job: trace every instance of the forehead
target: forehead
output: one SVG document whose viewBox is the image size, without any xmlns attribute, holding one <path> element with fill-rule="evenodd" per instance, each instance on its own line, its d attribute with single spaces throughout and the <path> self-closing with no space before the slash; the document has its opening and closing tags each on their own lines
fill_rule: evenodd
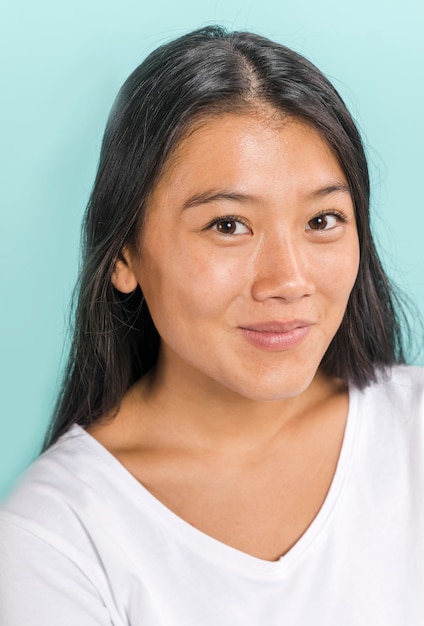
<svg viewBox="0 0 424 626">
<path fill-rule="evenodd" d="M 300 120 L 272 110 L 229 113 L 201 118 L 195 121 L 174 149 L 166 163 L 153 190 L 153 196 L 169 189 L 174 193 L 191 188 L 225 187 L 248 188 L 249 193 L 262 192 L 265 184 L 278 183 L 283 191 L 284 187 L 295 181 L 299 191 L 332 182 L 347 183 L 343 171 L 335 155 L 323 137 L 310 125 Z"/>
</svg>

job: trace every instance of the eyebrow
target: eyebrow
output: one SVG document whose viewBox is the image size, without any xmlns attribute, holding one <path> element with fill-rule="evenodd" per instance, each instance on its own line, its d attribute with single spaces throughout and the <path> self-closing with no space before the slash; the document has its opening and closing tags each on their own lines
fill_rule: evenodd
<svg viewBox="0 0 424 626">
<path fill-rule="evenodd" d="M 321 188 L 310 193 L 309 196 L 313 198 L 318 197 L 324 197 L 333 193 L 346 193 L 350 196 L 352 195 L 349 186 L 344 183 L 335 183 L 337 184 L 326 186 L 328 187 Z"/>
<path fill-rule="evenodd" d="M 212 190 L 193 195 L 186 200 L 183 205 L 183 210 L 200 205 L 222 200 L 226 201 L 245 202 L 255 200 L 255 198 L 247 194 L 239 193 L 228 191 L 217 192 Z M 333 193 L 346 193 L 351 197 L 351 192 L 348 186 L 343 183 L 337 183 L 315 190 L 308 194 L 308 198 L 316 198 L 325 197 Z"/>
<path fill-rule="evenodd" d="M 183 209 L 190 208 L 201 204 L 205 204 L 221 200 L 240 202 L 252 200 L 252 197 L 247 194 L 237 193 L 228 191 L 216 192 L 211 190 L 203 193 L 194 195 L 184 202 Z"/>
</svg>

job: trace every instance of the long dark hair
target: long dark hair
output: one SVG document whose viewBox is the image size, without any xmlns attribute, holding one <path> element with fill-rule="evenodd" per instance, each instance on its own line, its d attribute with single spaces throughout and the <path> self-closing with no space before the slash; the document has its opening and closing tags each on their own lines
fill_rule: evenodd
<svg viewBox="0 0 424 626">
<path fill-rule="evenodd" d="M 400 324 L 395 296 L 378 258 L 369 225 L 369 179 L 366 158 L 358 130 L 337 91 L 315 66 L 294 51 L 255 34 L 244 32 L 229 32 L 215 25 L 192 32 L 155 50 L 130 76 L 123 86 L 113 107 L 104 136 L 97 176 L 84 220 L 82 268 L 76 291 L 72 342 L 63 382 L 45 448 L 76 423 L 86 426 L 117 409 L 127 389 L 154 364 L 158 354 L 159 338 L 139 287 L 130 296 L 117 292 L 111 284 L 111 273 L 124 245 L 134 244 L 141 232 L 147 199 L 167 158 L 196 119 L 205 115 L 232 112 L 265 104 L 310 124 L 327 142 L 338 159 L 346 177 L 354 203 L 361 252 L 359 272 L 341 326 L 324 356 L 321 366 L 329 375 L 340 377 L 362 388 L 375 379 L 377 369 L 404 360 Z"/>
</svg>

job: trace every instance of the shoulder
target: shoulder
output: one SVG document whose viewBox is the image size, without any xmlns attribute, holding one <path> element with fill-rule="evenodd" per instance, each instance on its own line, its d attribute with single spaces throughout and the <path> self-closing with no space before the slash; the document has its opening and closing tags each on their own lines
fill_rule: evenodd
<svg viewBox="0 0 424 626">
<path fill-rule="evenodd" d="M 359 448 L 365 455 L 360 462 L 366 464 L 363 458 L 367 458 L 373 467 L 395 468 L 398 473 L 400 465 L 408 470 L 405 474 L 405 480 L 408 481 L 407 474 L 418 473 L 424 482 L 424 369 L 420 367 L 403 365 L 394 367 L 378 374 L 378 380 L 361 391 L 355 389 L 351 390 L 351 414 L 357 425 L 357 440 Z"/>
<path fill-rule="evenodd" d="M 105 515 L 104 507 L 108 501 L 107 479 L 102 479 L 102 461 L 85 441 L 88 437 L 81 428 L 74 428 L 30 466 L 13 493 L 0 508 L 0 621 L 10 624 L 35 624 L 58 623 L 91 626 L 111 623 L 110 616 L 116 613 L 105 568 L 94 538 L 98 535 L 102 547 L 111 544 L 107 526 L 100 523 L 103 519 L 111 522 L 111 515 Z"/>
<path fill-rule="evenodd" d="M 412 388 L 423 391 L 424 389 L 424 367 L 411 365 L 395 365 L 388 369 L 386 373 L 381 373 L 378 378 L 379 384 L 395 388 Z"/>
<path fill-rule="evenodd" d="M 30 534 L 38 539 L 63 551 L 70 549 L 73 553 L 79 548 L 84 552 L 86 548 L 84 534 L 82 530 L 82 518 L 86 529 L 90 518 L 101 517 L 109 494 L 114 491 L 113 476 L 113 463 L 102 457 L 102 451 L 89 441 L 89 436 L 79 427 L 74 427 L 31 465 L 21 479 L 13 492 L 0 508 L 0 523 L 3 528 L 2 537 L 13 533 Z"/>
<path fill-rule="evenodd" d="M 422 416 L 424 420 L 424 368 L 416 366 L 398 365 L 386 370 L 378 373 L 377 380 L 359 393 L 363 401 L 369 406 L 378 406 L 382 409 L 386 410 L 391 414 L 401 416 L 404 418 Z"/>
</svg>

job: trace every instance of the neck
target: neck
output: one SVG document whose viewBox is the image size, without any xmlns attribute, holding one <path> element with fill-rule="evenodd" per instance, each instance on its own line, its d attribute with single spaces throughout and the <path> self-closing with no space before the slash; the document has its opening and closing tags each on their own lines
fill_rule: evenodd
<svg viewBox="0 0 424 626">
<path fill-rule="evenodd" d="M 139 408 L 137 414 L 144 415 L 147 429 L 153 427 L 164 438 L 174 443 L 179 440 L 185 446 L 217 451 L 221 454 L 244 454 L 271 444 L 285 434 L 292 432 L 301 421 L 314 414 L 325 401 L 344 390 L 344 386 L 338 381 L 328 379 L 319 371 L 305 390 L 293 397 L 274 400 L 253 400 L 243 396 L 217 383 L 183 367 L 168 369 L 160 358 L 157 366 L 135 386 L 132 395 L 134 408 L 137 404 Z"/>
</svg>

